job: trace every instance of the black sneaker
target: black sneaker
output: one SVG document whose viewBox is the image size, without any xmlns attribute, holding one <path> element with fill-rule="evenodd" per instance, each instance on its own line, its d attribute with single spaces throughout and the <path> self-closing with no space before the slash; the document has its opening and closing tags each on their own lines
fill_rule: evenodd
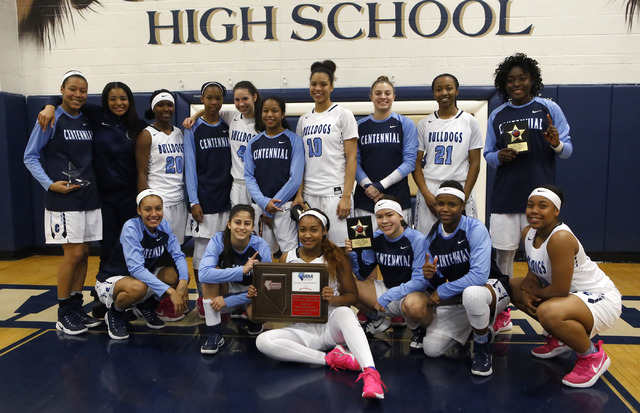
<svg viewBox="0 0 640 413">
<path fill-rule="evenodd" d="M 411 339 L 410 346 L 411 349 L 422 349 L 423 347 L 423 340 L 426 334 L 426 329 L 422 327 L 416 327 L 418 328 L 411 330 L 413 331 L 413 335 Z"/>
<path fill-rule="evenodd" d="M 108 333 L 111 338 L 117 340 L 123 340 L 128 338 L 129 336 L 126 325 L 125 316 L 124 312 L 118 311 L 113 308 L 108 309 L 106 316 L 105 321 L 107 325 Z"/>
<path fill-rule="evenodd" d="M 58 308 L 58 320 L 55 328 L 69 335 L 75 335 L 84 333 L 88 331 L 88 328 L 82 323 L 77 314 L 72 308 L 66 307 Z"/>
<path fill-rule="evenodd" d="M 263 332 L 263 324 L 256 323 L 251 321 L 247 321 L 247 333 L 250 335 L 257 335 Z"/>
<path fill-rule="evenodd" d="M 102 321 L 87 314 L 83 307 L 83 298 L 82 294 L 73 294 L 70 299 L 73 304 L 70 307 L 77 315 L 80 320 L 85 327 L 91 328 L 99 326 L 102 322 Z"/>
<path fill-rule="evenodd" d="M 217 331 L 211 331 L 207 337 L 206 341 L 201 347 L 201 354 L 213 354 L 217 353 L 219 349 L 223 346 L 225 341 L 220 332 L 216 330 Z"/>
<path fill-rule="evenodd" d="M 472 361 L 472 366 L 471 370 L 472 374 L 482 376 L 488 376 L 492 374 L 492 358 L 490 346 L 490 342 L 483 343 L 479 343 L 476 341 L 474 341 L 473 349 L 474 353 Z"/>
<path fill-rule="evenodd" d="M 367 336 L 370 337 L 374 336 L 375 334 L 383 332 L 389 329 L 391 325 L 391 321 L 386 317 L 382 317 L 377 320 L 369 320 L 362 325 L 363 328 Z"/>
<path fill-rule="evenodd" d="M 155 310 L 158 304 L 158 302 L 152 297 L 143 302 L 133 306 L 133 312 L 135 316 L 141 319 L 145 319 L 148 327 L 152 329 L 161 329 L 165 327 L 165 323 L 158 317 Z"/>
</svg>

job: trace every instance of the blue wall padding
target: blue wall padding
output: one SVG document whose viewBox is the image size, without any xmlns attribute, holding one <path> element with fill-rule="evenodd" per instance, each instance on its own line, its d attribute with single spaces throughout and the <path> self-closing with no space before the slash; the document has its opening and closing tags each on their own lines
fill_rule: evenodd
<svg viewBox="0 0 640 413">
<path fill-rule="evenodd" d="M 613 85 L 612 92 L 610 122 L 602 121 L 605 127 L 610 127 L 610 133 L 608 141 L 609 153 L 609 160 L 608 169 L 602 168 L 602 171 L 608 170 L 608 176 L 606 198 L 607 212 L 604 251 L 640 251 L 640 215 L 635 208 L 640 200 L 640 162 L 638 158 L 640 151 L 640 142 L 637 122 L 640 116 L 640 87 L 636 85 Z M 596 108 L 600 105 L 595 103 Z"/>
<path fill-rule="evenodd" d="M 570 123 L 574 152 L 570 159 L 557 161 L 557 182 L 567 195 L 561 218 L 572 227 L 587 251 L 602 252 L 640 252 L 640 214 L 626 212 L 627 208 L 640 204 L 640 163 L 635 159 L 640 150 L 635 123 L 640 105 L 640 87 L 636 85 L 551 85 L 544 88 L 543 95 L 558 102 Z M 46 99 L 42 96 L 23 97 L 0 92 L 0 155 L 4 169 L 0 179 L 0 195 L 9 202 L 0 203 L 0 213 L 8 229 L 0 233 L 0 251 L 14 251 L 24 248 L 44 245 L 43 224 L 43 205 L 44 191 L 30 175 L 22 163 L 24 149 L 35 120 Z M 490 112 L 502 103 L 493 86 L 461 87 L 459 99 L 488 100 Z M 200 102 L 199 91 L 176 92 L 176 112 L 173 123 L 181 127 L 183 119 L 189 115 L 191 104 Z M 431 87 L 426 86 L 396 87 L 396 100 L 432 100 Z M 261 91 L 262 96 L 280 95 L 288 102 L 310 102 L 309 89 L 270 89 Z M 336 88 L 332 95 L 334 101 L 364 101 L 369 99 L 369 87 L 361 88 Z M 135 94 L 137 111 L 140 117 L 149 106 L 150 93 Z M 490 195 L 493 172 L 490 167 L 487 182 Z M 233 103 L 233 94 L 231 90 L 226 94 L 225 103 Z M 89 103 L 100 104 L 100 96 L 91 95 Z M 296 118 L 287 118 L 294 130 L 297 122 Z"/>
</svg>

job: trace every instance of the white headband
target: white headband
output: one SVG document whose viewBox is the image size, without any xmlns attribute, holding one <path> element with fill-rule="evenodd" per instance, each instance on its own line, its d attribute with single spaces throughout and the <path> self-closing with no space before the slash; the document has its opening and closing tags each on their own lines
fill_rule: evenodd
<svg viewBox="0 0 640 413">
<path fill-rule="evenodd" d="M 175 104 L 175 102 L 173 97 L 170 93 L 164 92 L 160 93 L 154 97 L 151 103 L 151 108 L 152 110 L 155 106 L 157 104 L 161 101 L 169 101 L 174 104 Z"/>
<path fill-rule="evenodd" d="M 138 194 L 136 198 L 136 204 L 139 206 L 141 202 L 145 197 L 153 195 L 158 196 L 162 201 L 162 198 L 160 194 L 156 191 L 151 189 L 145 189 Z"/>
<path fill-rule="evenodd" d="M 534 189 L 531 193 L 528 198 L 529 199 L 534 196 L 541 196 L 546 198 L 554 204 L 559 211 L 561 207 L 561 201 L 558 195 L 554 192 L 546 188 L 539 187 L 539 188 Z"/>
<path fill-rule="evenodd" d="M 464 192 L 458 189 L 451 187 L 442 187 L 438 189 L 434 197 L 438 197 L 439 195 L 446 194 L 452 195 L 458 197 L 463 203 L 466 202 L 466 197 Z"/>
<path fill-rule="evenodd" d="M 398 202 L 392 200 L 386 199 L 385 199 L 378 201 L 375 205 L 374 209 L 374 213 L 377 214 L 379 210 L 386 209 L 390 209 L 396 212 L 397 213 L 404 219 L 404 217 L 401 206 Z"/>
<path fill-rule="evenodd" d="M 319 219 L 325 228 L 327 227 L 327 218 L 323 215 L 317 211 L 313 210 L 308 210 L 299 215 L 299 222 L 303 217 L 311 215 Z"/>
<path fill-rule="evenodd" d="M 67 78 L 74 76 L 78 76 L 82 78 L 86 81 L 86 78 L 82 72 L 76 70 L 72 70 L 67 72 L 66 72 L 63 77 L 62 81 L 63 85 Z"/>
</svg>

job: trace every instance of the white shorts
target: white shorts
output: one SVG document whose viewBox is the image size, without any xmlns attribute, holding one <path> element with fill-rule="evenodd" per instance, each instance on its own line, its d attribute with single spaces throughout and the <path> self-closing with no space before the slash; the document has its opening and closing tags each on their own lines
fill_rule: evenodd
<svg viewBox="0 0 640 413">
<path fill-rule="evenodd" d="M 460 303 L 455 305 L 445 305 L 436 307 L 432 323 L 428 326 L 425 341 L 430 333 L 448 337 L 464 345 L 473 329 L 469 322 L 465 307 Z M 494 314 L 491 314 L 490 319 L 489 326 L 493 325 L 496 315 L 506 309 L 510 302 L 510 298 L 505 288 L 499 280 L 490 278 L 486 285 L 492 287 L 496 296 L 496 308 Z"/>
<path fill-rule="evenodd" d="M 334 315 L 338 316 L 340 313 L 344 314 L 348 314 L 345 309 L 349 311 L 357 323 L 357 320 L 355 314 L 350 308 L 344 307 L 330 307 L 327 323 L 320 323 L 316 324 L 312 323 L 296 323 L 283 328 L 284 329 L 291 332 L 300 338 L 300 340 L 304 343 L 305 347 L 320 351 L 325 351 L 333 348 L 339 344 L 345 344 L 344 342 L 340 343 L 336 343 L 333 338 L 331 332 L 331 327 L 333 323 L 332 319 Z M 342 308 L 338 313 L 334 310 Z"/>
<path fill-rule="evenodd" d="M 193 217 L 190 213 L 188 214 L 187 225 L 185 235 L 194 237 L 195 238 L 203 238 L 208 240 L 212 238 L 217 232 L 224 231 L 227 227 L 229 219 L 229 211 L 212 214 L 204 214 L 203 218 L 203 222 L 199 223 L 193 219 Z"/>
<path fill-rule="evenodd" d="M 118 281 L 125 278 L 131 276 L 113 276 L 108 278 L 105 282 L 96 281 L 95 290 L 97 294 L 99 299 L 107 308 L 111 308 L 115 300 L 114 295 L 115 286 Z M 147 288 L 147 292 L 143 298 L 135 303 L 134 304 L 140 303 L 145 301 L 149 298 L 154 295 L 153 289 Z M 155 270 L 154 274 L 156 277 L 161 268 Z"/>
<path fill-rule="evenodd" d="M 194 238 L 193 255 L 192 262 L 192 266 L 194 270 L 198 270 L 200 262 L 207 247 L 210 240 L 211 239 L 197 237 L 199 238 Z"/>
<path fill-rule="evenodd" d="M 522 231 L 528 224 L 524 213 L 518 214 L 500 214 L 492 213 L 490 216 L 490 234 L 493 247 L 500 250 L 515 250 L 519 247 Z"/>
<path fill-rule="evenodd" d="M 311 208 L 316 208 L 324 212 L 329 218 L 330 226 L 327 238 L 339 247 L 345 247 L 345 241 L 348 237 L 346 219 L 339 219 L 336 212 L 338 204 L 341 199 L 341 195 L 329 196 L 315 196 L 307 194 L 303 194 L 304 200 L 308 203 Z M 353 202 L 351 202 L 351 212 L 349 216 L 353 216 Z"/>
<path fill-rule="evenodd" d="M 270 248 L 272 255 L 280 249 L 282 251 L 291 251 L 297 248 L 299 244 L 298 239 L 297 224 L 291 217 L 291 208 L 292 202 L 286 202 L 279 207 L 284 210 L 276 212 L 273 218 L 273 228 L 269 228 L 267 225 L 263 225 L 262 234 L 263 239 L 270 245 Z"/>
<path fill-rule="evenodd" d="M 427 235 L 437 220 L 436 214 L 435 216 L 428 207 L 422 193 L 418 190 L 416 197 L 415 224 L 414 228 L 425 235 Z M 472 190 L 465 206 L 465 214 L 470 217 L 478 218 L 478 211 L 474 191 Z M 439 187 L 442 182 L 436 182 L 427 180 L 426 183 L 428 189 L 432 194 L 436 193 Z M 464 181 L 460 184 L 464 187 L 465 182 Z"/>
<path fill-rule="evenodd" d="M 180 245 L 184 243 L 186 225 L 187 223 L 187 209 L 185 203 L 181 202 L 181 203 L 174 205 L 168 206 L 164 204 L 163 211 L 163 219 L 168 222 L 173 233 L 177 238 Z"/>
<path fill-rule="evenodd" d="M 45 240 L 46 244 L 65 244 L 69 243 L 76 244 L 102 240 L 102 218 L 101 209 L 97 209 L 86 211 L 68 211 L 58 212 L 45 209 L 44 218 L 44 224 Z"/>
<path fill-rule="evenodd" d="M 395 301 L 391 301 L 387 307 L 386 311 L 382 312 L 378 312 L 381 316 L 396 317 L 400 316 L 404 317 L 402 310 L 402 304 L 404 300 L 404 297 L 399 300 Z M 373 280 L 376 292 L 377 299 L 378 298 L 383 295 L 388 289 L 385 284 L 383 280 Z"/>
<path fill-rule="evenodd" d="M 619 319 L 622 312 L 621 295 L 617 288 L 613 288 L 603 293 L 576 292 L 571 294 L 581 299 L 587 306 L 592 314 L 594 321 L 593 327 L 590 333 L 590 338 L 612 327 L 615 322 Z"/>
<path fill-rule="evenodd" d="M 378 229 L 377 221 L 374 213 L 363 209 L 356 208 L 354 213 L 354 217 L 366 216 L 370 216 L 372 221 L 372 230 L 375 231 Z M 403 209 L 404 220 L 410 228 L 412 225 L 413 219 L 410 207 L 409 209 Z"/>
</svg>

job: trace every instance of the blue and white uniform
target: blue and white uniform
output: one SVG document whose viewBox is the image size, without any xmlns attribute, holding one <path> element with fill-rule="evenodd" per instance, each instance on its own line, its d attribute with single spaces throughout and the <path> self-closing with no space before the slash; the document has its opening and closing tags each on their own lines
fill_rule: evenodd
<svg viewBox="0 0 640 413">
<path fill-rule="evenodd" d="M 594 321 L 593 329 L 590 333 L 591 337 L 610 328 L 621 315 L 621 294 L 610 279 L 586 254 L 582 245 L 577 239 L 579 249 L 574 258 L 574 265 L 569 294 L 577 296 L 585 303 L 593 315 Z M 524 243 L 528 269 L 536 276 L 543 287 L 549 286 L 553 281 L 553 270 L 547 248 L 548 242 L 555 233 L 562 231 L 566 231 L 574 235 L 566 224 L 557 225 L 544 242 L 537 249 L 533 245 L 537 230 L 530 228 L 525 237 Z"/>
<path fill-rule="evenodd" d="M 463 215 L 457 227 L 452 234 L 446 234 L 441 223 L 427 235 L 426 243 L 431 262 L 437 257 L 437 272 L 430 280 L 431 285 L 436 288 L 438 295 L 442 301 L 450 300 L 451 305 L 443 305 L 436 307 L 433 321 L 428 327 L 425 339 L 425 352 L 429 347 L 428 342 L 432 336 L 447 337 L 452 345 L 454 340 L 464 345 L 472 330 L 464 304 L 463 294 L 466 289 L 476 286 L 490 286 L 494 290 L 496 297 L 496 310 L 490 320 L 507 307 L 509 302 L 508 277 L 502 275 L 492 259 L 491 239 L 485 225 L 478 220 Z M 492 320 L 488 325 L 492 325 Z"/>
<path fill-rule="evenodd" d="M 43 132 L 37 122 L 33 129 L 24 153 L 24 163 L 34 177 L 45 190 L 45 233 L 48 243 L 80 243 L 100 240 L 102 236 L 100 209 L 101 204 L 92 163 L 93 133 L 91 123 L 82 112 L 75 116 L 70 115 L 59 105 L 55 111 L 55 126 Z M 70 178 L 62 172 L 68 170 L 72 164 L 79 172 L 79 177 L 85 180 L 92 181 L 90 185 L 75 190 L 66 194 L 50 191 L 49 187 L 56 181 L 66 181 Z M 91 216 L 72 218 L 75 212 L 85 212 Z M 70 225 L 77 228 L 66 227 Z"/>
<path fill-rule="evenodd" d="M 494 247 L 501 250 L 515 250 L 520 240 L 521 230 L 527 225 L 524 219 L 523 209 L 532 190 L 542 185 L 555 183 L 555 167 L 556 157 L 567 158 L 571 155 L 573 148 L 569 132 L 570 128 L 562 111 L 555 102 L 535 96 L 529 103 L 521 106 L 515 106 L 510 102 L 505 103 L 493 111 L 489 117 L 484 156 L 488 164 L 496 170 L 491 197 L 490 210 L 491 214 L 490 227 Z M 498 159 L 498 152 L 512 142 L 519 142 L 519 137 L 528 143 L 528 152 L 518 154 L 512 161 L 502 164 Z M 554 125 L 558 130 L 561 146 L 554 150 L 544 138 L 544 133 L 548 127 L 547 114 L 551 116 Z M 499 223 L 502 214 L 517 214 L 521 217 L 517 226 L 510 224 L 506 228 Z"/>
<path fill-rule="evenodd" d="M 180 243 L 184 243 L 187 215 L 186 206 L 184 200 L 184 142 L 182 133 L 178 128 L 174 127 L 169 135 L 149 125 L 145 130 L 151 134 L 151 142 L 149 154 L 147 186 L 160 193 L 163 200 L 164 212 L 164 220 L 168 221 L 172 230 Z"/>
<path fill-rule="evenodd" d="M 439 185 L 448 180 L 455 180 L 465 187 L 469 169 L 469 151 L 481 149 L 483 145 L 483 140 L 478 122 L 474 116 L 459 109 L 457 114 L 449 119 L 441 119 L 437 111 L 429 115 L 418 123 L 418 151 L 424 152 L 421 165 L 427 188 L 432 194 L 436 193 Z M 422 193 L 419 190 L 416 199 L 416 229 L 427 235 L 437 218 L 428 208 Z M 477 209 L 473 190 L 466 204 L 465 209 L 466 215 L 477 218 Z"/>
<path fill-rule="evenodd" d="M 390 239 L 380 230 L 374 231 L 372 248 L 350 253 L 353 271 L 360 280 L 366 279 L 377 265 L 383 279 L 374 281 L 379 304 L 387 309 L 384 314 L 392 317 L 403 316 L 401 309 L 404 297 L 411 292 L 425 291 L 430 285 L 423 276 L 422 267 L 425 262 L 426 247 L 424 235 L 411 228 L 405 228 L 402 234 L 394 239 Z"/>
<path fill-rule="evenodd" d="M 329 218 L 331 223 L 327 237 L 335 244 L 343 247 L 348 234 L 346 226 L 346 220 L 337 218 L 336 209 L 344 191 L 346 160 L 344 146 L 344 140 L 357 139 L 358 135 L 358 127 L 353 113 L 337 104 L 333 104 L 330 108 L 322 112 L 317 112 L 313 109 L 300 117 L 295 133 L 302 138 L 305 151 L 305 166 L 303 196 L 310 206 L 322 210 Z"/>
<path fill-rule="evenodd" d="M 407 177 L 415 168 L 417 149 L 417 132 L 414 123 L 406 117 L 393 112 L 388 118 L 378 121 L 371 115 L 358 121 L 358 151 L 356 177 L 357 185 L 355 190 L 354 201 L 357 216 L 368 215 L 372 216 L 373 230 L 377 229 L 374 211 L 374 202 L 365 193 L 365 187 L 372 184 L 382 193 L 392 195 L 397 198 L 403 210 L 405 217 L 411 217 L 411 196 Z M 406 222 L 410 224 L 410 219 Z"/>
<path fill-rule="evenodd" d="M 172 232 L 167 221 L 163 219 L 157 227 L 155 233 L 149 232 L 141 218 L 137 217 L 129 220 L 125 223 L 119 240 L 109 260 L 98 273 L 96 277 L 96 290 L 101 301 L 110 307 L 112 303 L 112 296 L 113 292 L 109 290 L 120 279 L 126 276 L 131 276 L 144 283 L 150 288 L 141 302 L 153 295 L 160 299 L 170 286 L 158 279 L 156 275 L 160 268 L 168 266 L 175 266 L 180 280 L 188 280 L 189 275 L 185 256 L 180 249 L 180 245 L 176 237 Z"/>
<path fill-rule="evenodd" d="M 291 200 L 295 195 L 301 184 L 304 171 L 304 149 L 300 137 L 288 130 L 272 137 L 263 132 L 250 140 L 245 153 L 245 179 L 247 187 L 253 199 L 262 210 L 264 215 L 273 218 L 273 229 L 277 245 L 271 245 L 271 252 L 277 251 L 279 245 L 282 250 L 292 250 L 298 245 L 297 228 L 290 214 Z M 282 212 L 278 211 L 275 216 L 267 212 L 265 208 L 271 199 L 280 199 L 276 206 L 284 210 Z"/>
<path fill-rule="evenodd" d="M 371 367 L 375 365 L 367 339 L 354 313 L 349 307 L 343 306 L 337 307 L 330 305 L 327 324 L 297 323 L 284 327 L 263 332 L 256 338 L 256 346 L 259 351 L 276 360 L 305 363 L 317 365 L 325 365 L 325 351 L 332 349 L 339 344 L 346 344 L 360 365 L 364 367 Z M 306 263 L 303 259 L 299 257 L 299 249 L 287 252 L 286 263 Z M 339 295 L 339 284 L 335 274 L 331 274 L 329 280 L 329 286 L 333 288 L 335 296 Z M 322 264 L 326 262 L 323 256 L 319 256 L 310 262 L 316 264 Z"/>
<path fill-rule="evenodd" d="M 216 125 L 208 124 L 203 118 L 199 118 L 190 130 L 186 128 L 184 136 L 185 164 L 186 183 L 189 199 L 191 205 L 200 205 L 204 216 L 202 223 L 195 221 L 190 214 L 185 234 L 195 237 L 194 246 L 193 265 L 194 269 L 198 269 L 200 260 L 209 241 L 216 233 L 225 229 L 229 218 L 231 184 L 232 186 L 231 167 L 231 152 L 229 138 L 229 126 L 221 119 Z"/>
<path fill-rule="evenodd" d="M 252 271 L 247 274 L 243 274 L 243 267 L 254 254 L 258 252 L 257 259 L 261 262 L 271 262 L 271 254 L 268 244 L 261 238 L 252 234 L 247 247 L 242 251 L 236 251 L 233 247 L 230 256 L 230 262 L 225 261 L 224 251 L 223 232 L 217 232 L 210 241 L 202 258 L 200 265 L 199 278 L 201 283 L 218 284 L 229 283 L 229 295 L 224 298 L 227 309 L 241 305 L 248 305 L 251 301 L 246 295 L 254 277 Z"/>
</svg>

